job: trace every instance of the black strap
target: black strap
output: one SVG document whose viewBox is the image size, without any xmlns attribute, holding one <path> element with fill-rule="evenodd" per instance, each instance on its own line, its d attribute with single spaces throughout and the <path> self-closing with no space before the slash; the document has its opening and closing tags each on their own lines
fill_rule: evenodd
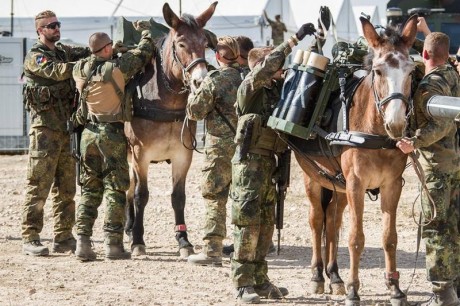
<svg viewBox="0 0 460 306">
<path fill-rule="evenodd" d="M 229 118 L 226 118 L 224 114 L 217 108 L 217 106 L 213 109 L 215 109 L 219 116 L 220 116 L 230 129 L 232 131 L 233 135 L 236 135 L 236 130 L 232 125 L 228 119 Z"/>
</svg>

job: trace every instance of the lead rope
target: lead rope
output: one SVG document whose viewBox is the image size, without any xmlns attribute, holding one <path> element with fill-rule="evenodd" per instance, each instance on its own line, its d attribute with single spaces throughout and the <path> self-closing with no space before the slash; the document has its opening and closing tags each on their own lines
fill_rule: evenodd
<svg viewBox="0 0 460 306">
<path fill-rule="evenodd" d="M 412 206 L 412 216 L 415 223 L 419 226 L 425 226 L 429 224 L 436 218 L 437 214 L 435 203 L 429 192 L 429 191 L 426 185 L 425 176 L 424 172 L 421 165 L 418 160 L 417 155 L 413 152 L 409 153 L 409 158 L 414 169 L 421 183 L 422 188 L 421 192 L 424 191 L 429 201 L 431 207 L 430 212 L 432 213 L 430 218 L 428 218 L 423 209 L 422 204 L 421 207 L 420 218 L 423 214 L 424 219 L 428 221 L 423 223 L 420 221 L 415 220 L 415 200 Z"/>
<path fill-rule="evenodd" d="M 411 279 L 407 288 L 405 291 L 406 295 L 407 295 L 412 284 L 415 276 L 420 248 L 422 231 L 422 225 L 427 225 L 432 222 L 435 218 L 437 214 L 436 206 L 432 198 L 426 185 L 424 172 L 421 166 L 415 153 L 411 152 L 409 155 L 409 158 L 418 177 L 421 183 L 421 187 L 419 195 L 415 199 L 412 205 L 412 216 L 415 223 L 418 227 L 417 230 L 416 253 L 413 272 L 412 271 Z M 420 204 L 421 208 L 421 211 L 419 215 L 419 221 L 415 220 L 415 204 L 423 190 L 425 192 L 431 205 L 432 217 L 428 219 L 428 222 L 422 224 L 422 213 L 426 220 L 427 220 L 426 216 L 424 212 L 422 204 Z"/>
</svg>

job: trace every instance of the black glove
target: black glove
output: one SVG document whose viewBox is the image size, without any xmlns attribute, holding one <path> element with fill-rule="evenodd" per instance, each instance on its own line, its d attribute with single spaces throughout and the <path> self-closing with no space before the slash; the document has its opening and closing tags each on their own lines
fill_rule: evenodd
<svg viewBox="0 0 460 306">
<path fill-rule="evenodd" d="M 312 35 L 317 31 L 312 23 L 307 23 L 302 25 L 296 34 L 295 34 L 298 40 L 302 40 L 306 35 Z"/>
<path fill-rule="evenodd" d="M 321 21 L 319 20 L 322 20 L 323 25 L 324 23 L 326 33 L 329 29 L 331 22 L 330 18 L 331 14 L 329 8 L 326 6 L 321 6 L 320 9 L 320 17 L 318 20 L 318 27 L 321 28 L 322 28 Z"/>
</svg>

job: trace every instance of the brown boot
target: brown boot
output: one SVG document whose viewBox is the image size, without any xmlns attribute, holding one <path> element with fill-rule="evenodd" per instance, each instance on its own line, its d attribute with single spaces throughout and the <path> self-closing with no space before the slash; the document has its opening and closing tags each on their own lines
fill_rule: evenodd
<svg viewBox="0 0 460 306">
<path fill-rule="evenodd" d="M 268 281 L 263 284 L 259 285 L 255 285 L 254 288 L 255 292 L 262 298 L 273 299 L 281 299 L 285 296 L 289 294 L 289 292 L 287 288 L 282 287 L 278 287 L 274 285 L 270 282 Z"/>
<path fill-rule="evenodd" d="M 72 237 L 65 240 L 57 242 L 55 241 L 53 242 L 53 246 L 52 248 L 53 252 L 58 253 L 66 253 L 70 251 L 70 252 L 74 253 L 76 249 L 76 242 L 75 238 Z"/>
<path fill-rule="evenodd" d="M 131 257 L 131 253 L 124 250 L 124 248 L 123 244 L 105 244 L 105 256 L 106 258 L 111 260 L 126 259 L 130 259 Z"/>
<path fill-rule="evenodd" d="M 92 249 L 92 243 L 90 237 L 85 235 L 78 235 L 77 238 L 75 254 L 76 258 L 81 261 L 92 261 L 96 260 L 96 254 Z"/>
<path fill-rule="evenodd" d="M 49 249 L 41 244 L 40 240 L 32 240 L 34 241 L 24 242 L 23 245 L 23 254 L 27 255 L 36 256 L 45 256 L 49 255 Z"/>
<path fill-rule="evenodd" d="M 222 257 L 220 256 L 208 256 L 203 252 L 199 252 L 201 253 L 191 255 L 187 258 L 188 263 L 196 265 L 207 266 L 222 267 Z"/>
<path fill-rule="evenodd" d="M 251 304 L 259 304 L 260 302 L 260 298 L 258 294 L 257 294 L 252 286 L 246 286 L 244 287 L 239 287 L 237 288 L 235 293 L 236 297 L 238 303 Z"/>
<path fill-rule="evenodd" d="M 460 302 L 456 292 L 451 282 L 433 282 L 433 294 L 427 302 L 420 304 L 422 306 L 460 306 Z"/>
</svg>

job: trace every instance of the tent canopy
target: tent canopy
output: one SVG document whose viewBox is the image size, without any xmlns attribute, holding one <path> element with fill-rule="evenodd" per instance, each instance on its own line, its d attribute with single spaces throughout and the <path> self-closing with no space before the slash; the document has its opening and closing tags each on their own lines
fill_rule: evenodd
<svg viewBox="0 0 460 306">
<path fill-rule="evenodd" d="M 167 1 L 163 0 L 157 0 L 153 1 L 149 0 L 78 0 L 78 7 L 70 4 L 69 1 L 43 0 L 39 1 L 21 0 L 14 0 L 13 11 L 15 17 L 34 17 L 38 12 L 49 9 L 52 10 L 60 17 L 114 16 L 162 16 L 162 6 L 167 2 L 176 14 L 179 14 L 179 4 L 181 1 L 182 9 L 182 13 L 186 12 L 193 15 L 197 15 L 206 9 L 214 0 L 171 0 Z M 243 16 L 260 15 L 267 1 L 268 0 L 220 0 L 215 13 L 216 16 Z M 11 12 L 11 1 L 0 1 L 0 17 L 9 17 Z"/>
</svg>

